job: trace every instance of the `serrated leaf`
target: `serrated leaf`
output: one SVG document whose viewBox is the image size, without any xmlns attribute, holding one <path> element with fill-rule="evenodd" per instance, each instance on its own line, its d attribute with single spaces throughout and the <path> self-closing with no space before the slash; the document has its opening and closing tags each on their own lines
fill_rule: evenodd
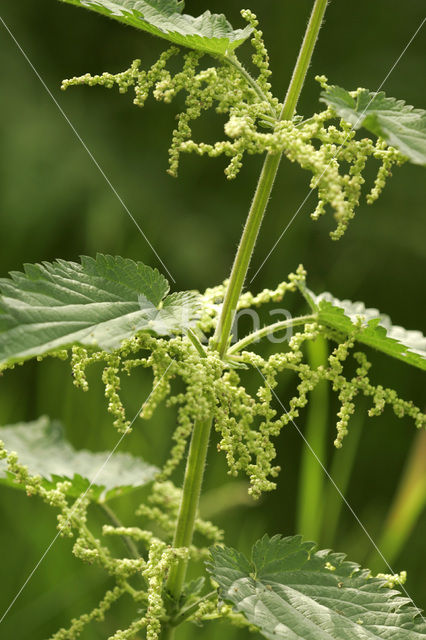
<svg viewBox="0 0 426 640">
<path fill-rule="evenodd" d="M 381 137 L 389 144 L 398 149 L 414 164 L 426 165 L 426 111 L 412 107 L 401 100 L 386 96 L 385 92 L 373 93 L 365 89 L 360 90 L 354 99 L 348 91 L 337 86 L 332 86 L 322 92 L 320 100 L 332 107 L 335 113 L 351 124 L 356 129 L 363 127 L 376 135 Z"/>
<path fill-rule="evenodd" d="M 77 497 L 83 494 L 93 482 L 90 495 L 93 500 L 102 502 L 144 485 L 150 483 L 158 472 L 157 468 L 128 453 L 91 452 L 86 450 L 76 450 L 65 440 L 63 428 L 58 421 L 51 421 L 44 416 L 33 422 L 0 427 L 0 438 L 8 452 L 16 451 L 20 463 L 26 466 L 31 475 L 40 475 L 43 479 L 43 486 L 48 489 L 54 488 L 59 481 L 70 480 L 72 484 L 67 494 L 73 497 Z M 24 488 L 14 482 L 14 476 L 6 470 L 6 460 L 0 460 L 0 483 L 16 488 Z"/>
<path fill-rule="evenodd" d="M 232 603 L 235 610 L 245 615 L 249 622 L 258 627 L 261 634 L 270 640 L 426 640 L 426 625 L 409 599 L 404 597 L 397 591 L 386 588 L 384 580 L 369 577 L 369 572 L 346 560 L 344 555 L 327 551 L 318 551 L 314 543 L 304 541 L 298 536 L 285 538 L 265 536 L 254 545 L 250 561 L 234 549 L 217 547 L 212 549 L 212 564 L 208 567 L 213 578 L 219 585 L 219 594 L 224 601 Z"/>
<path fill-rule="evenodd" d="M 86 8 L 170 41 L 176 44 L 215 55 L 223 55 L 234 50 L 248 38 L 252 30 L 249 26 L 244 29 L 234 30 L 223 14 L 212 14 L 208 10 L 197 18 L 183 13 L 184 2 L 176 0 L 60 0 L 64 2 Z"/>
<path fill-rule="evenodd" d="M 168 335 L 181 332 L 194 325 L 199 306 L 199 296 L 191 292 L 175 293 L 165 297 L 169 289 L 168 281 L 157 270 L 132 260 L 98 254 L 96 258 L 82 257 L 81 264 L 59 260 L 53 263 L 26 264 L 24 273 L 12 271 L 10 279 L 0 279 L 0 364 L 7 365 L 78 344 L 100 349 L 111 350 L 118 348 L 123 340 L 131 337 L 141 331 L 148 331 L 158 335 Z"/>
<path fill-rule="evenodd" d="M 393 324 L 389 316 L 380 313 L 377 309 L 365 307 L 364 303 L 347 300 L 340 301 L 327 292 L 316 296 L 310 292 L 313 300 L 317 306 L 319 322 L 324 325 L 337 331 L 348 335 L 355 330 L 358 319 L 362 317 L 362 328 L 356 335 L 356 340 L 389 355 L 426 371 L 426 338 L 420 331 L 408 330 Z"/>
</svg>

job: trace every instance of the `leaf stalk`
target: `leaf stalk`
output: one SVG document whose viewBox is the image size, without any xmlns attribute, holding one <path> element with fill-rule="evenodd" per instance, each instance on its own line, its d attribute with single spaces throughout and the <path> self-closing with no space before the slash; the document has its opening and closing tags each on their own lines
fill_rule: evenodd
<svg viewBox="0 0 426 640">
<path fill-rule="evenodd" d="M 268 325 L 250 334 L 236 343 L 228 350 L 227 355 L 232 355 L 242 350 L 251 344 L 258 341 L 267 336 L 281 331 L 308 323 L 315 320 L 317 315 L 312 314 L 310 315 L 300 316 Z"/>
</svg>

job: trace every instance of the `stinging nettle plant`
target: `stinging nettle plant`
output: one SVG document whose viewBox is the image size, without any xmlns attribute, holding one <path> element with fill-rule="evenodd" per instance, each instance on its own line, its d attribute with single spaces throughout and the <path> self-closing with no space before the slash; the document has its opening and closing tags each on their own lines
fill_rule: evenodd
<svg viewBox="0 0 426 640">
<path fill-rule="evenodd" d="M 172 0 L 62 0 L 92 10 L 162 38 L 172 43 L 148 70 L 137 59 L 123 73 L 79 76 L 63 81 L 63 89 L 80 85 L 117 87 L 121 94 L 132 92 L 134 105 L 142 107 L 150 95 L 167 104 L 183 93 L 184 102 L 171 138 L 168 173 L 177 177 L 181 153 L 227 157 L 226 178 L 235 179 L 247 154 L 263 154 L 264 164 L 228 281 L 203 292 L 169 292 L 169 281 L 155 269 L 133 260 L 103 255 L 82 258 L 80 263 L 63 261 L 30 265 L 0 281 L 0 372 L 4 372 L 30 359 L 58 358 L 70 361 L 75 386 L 88 391 L 87 371 L 93 363 L 101 363 L 105 397 L 116 428 L 124 436 L 137 422 L 127 415 L 120 396 L 121 378 L 141 367 L 153 371 L 152 389 L 137 417 L 150 421 L 160 402 L 176 408 L 177 423 L 169 456 L 161 470 L 129 454 L 76 451 L 65 441 L 60 424 L 43 417 L 31 423 L 3 427 L 0 431 L 0 470 L 2 482 L 38 496 L 58 511 L 58 533 L 73 540 L 74 556 L 102 567 L 115 582 L 96 607 L 53 635 L 50 640 L 75 640 L 91 622 L 104 620 L 110 608 L 125 594 L 136 603 L 134 620 L 123 620 L 122 630 L 111 629 L 109 640 L 129 640 L 136 638 L 171 640 L 179 624 L 225 618 L 271 639 L 419 640 L 426 637 L 426 624 L 419 610 L 397 589 L 405 575 L 376 575 L 329 550 L 323 551 L 300 537 L 263 536 L 253 547 L 250 559 L 223 544 L 224 531 L 199 517 L 199 501 L 211 431 L 215 429 L 231 475 L 247 474 L 253 498 L 275 489 L 280 470 L 275 461 L 277 436 L 309 402 L 311 392 L 327 380 L 339 400 L 335 446 L 341 448 L 358 399 L 365 396 L 370 404 L 369 415 L 380 415 L 388 406 L 398 418 L 409 417 L 417 428 L 425 428 L 426 416 L 411 401 L 372 381 L 365 345 L 420 369 L 426 370 L 426 338 L 420 333 L 393 326 L 388 317 L 359 303 L 338 300 L 328 293 L 314 294 L 308 287 L 302 265 L 274 288 L 253 294 L 242 289 L 282 155 L 311 173 L 310 185 L 319 195 L 312 219 L 331 211 L 337 224 L 331 236 L 335 241 L 344 234 L 360 200 L 367 161 L 378 160 L 377 178 L 366 198 L 370 205 L 379 197 L 393 168 L 407 162 L 426 165 L 426 113 L 385 95 L 358 88 L 352 92 L 329 84 L 326 76 L 319 76 L 321 111 L 305 117 L 295 112 L 328 1 L 316 0 L 284 102 L 272 93 L 268 54 L 256 17 L 249 9 L 240 12 L 247 25 L 235 31 L 224 16 L 207 13 L 195 18 L 183 13 L 183 2 Z M 288 294 L 300 295 L 306 307 L 305 314 L 266 326 L 236 341 L 231 339 L 236 311 L 280 303 Z M 149 498 L 137 508 L 133 523 L 120 523 L 107 501 L 142 485 L 149 488 Z M 225 118 L 224 137 L 212 144 L 193 140 L 192 124 L 210 108 Z M 266 358 L 254 350 L 257 341 L 290 329 L 293 336 Z M 282 373 L 297 379 L 297 390 L 285 409 L 275 392 Z M 327 339 L 332 347 L 324 363 L 314 367 L 305 348 L 319 339 Z M 100 535 L 91 528 L 90 509 L 100 504 L 108 519 Z M 235 50 L 246 41 L 253 47 L 250 71 L 240 63 Z M 186 581 L 188 564 L 202 562 L 203 574 L 198 580 Z M 259 382 L 255 392 L 245 387 L 245 370 L 255 370 Z M 172 481 L 173 474 L 187 455 L 182 488 Z M 117 555 L 113 542 L 118 537 L 126 543 L 126 555 Z"/>
</svg>

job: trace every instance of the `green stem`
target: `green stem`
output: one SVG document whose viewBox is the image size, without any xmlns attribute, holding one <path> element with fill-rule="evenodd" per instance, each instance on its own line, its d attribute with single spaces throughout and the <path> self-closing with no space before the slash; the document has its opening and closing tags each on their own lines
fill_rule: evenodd
<svg viewBox="0 0 426 640">
<path fill-rule="evenodd" d="M 195 334 L 191 329 L 188 329 L 187 333 L 187 337 L 188 337 L 199 354 L 202 358 L 206 358 L 206 352 L 203 346 Z"/>
<path fill-rule="evenodd" d="M 265 337 L 274 333 L 290 328 L 305 324 L 316 319 L 316 315 L 311 314 L 282 321 L 266 326 L 250 334 L 235 344 L 228 350 L 227 355 L 235 354 L 254 342 L 256 342 Z"/>
<path fill-rule="evenodd" d="M 172 619 L 170 624 L 175 627 L 180 625 L 194 614 L 198 609 L 200 605 L 205 602 L 214 598 L 218 594 L 216 589 L 211 592 L 200 598 L 200 599 L 181 611 L 177 616 Z"/>
<path fill-rule="evenodd" d="M 323 467 L 325 463 L 327 438 L 327 431 L 329 420 L 329 382 L 322 379 L 311 392 L 306 424 L 306 430 L 305 437 L 310 446 L 305 446 L 302 453 L 299 488 L 297 530 L 308 540 L 318 540 L 324 511 L 324 482 Z M 321 336 L 314 341 L 308 341 L 307 346 L 308 361 L 311 368 L 316 369 L 321 366 L 326 366 L 328 362 L 328 346 L 326 340 Z"/>
<path fill-rule="evenodd" d="M 357 458 L 358 447 L 364 422 L 363 413 L 361 409 L 351 417 L 349 428 L 349 432 L 345 439 L 345 445 L 340 449 L 335 449 L 333 454 L 330 471 L 330 475 L 334 483 L 329 482 L 326 486 L 324 500 L 324 510 L 322 520 L 321 544 L 332 548 L 339 528 L 339 523 L 342 510 L 344 503 L 342 497 L 347 495 L 347 491 Z M 335 490 L 337 485 L 339 492 Z"/>
<path fill-rule="evenodd" d="M 304 38 L 288 89 L 281 114 L 280 119 L 282 120 L 291 119 L 295 112 L 300 95 L 311 60 L 326 9 L 329 0 L 316 0 L 311 15 L 305 34 Z"/>
<path fill-rule="evenodd" d="M 265 159 L 254 197 L 234 262 L 222 309 L 214 336 L 212 345 L 223 358 L 228 348 L 234 316 L 242 290 L 257 238 L 280 163 L 281 154 L 268 153 Z M 212 419 L 195 422 L 186 466 L 182 497 L 174 539 L 174 547 L 187 547 L 191 544 L 201 489 L 212 423 Z M 328 0 L 315 0 L 312 12 L 280 117 L 281 121 L 293 117 L 317 38 Z M 177 604 L 180 597 L 186 574 L 187 560 L 181 560 L 172 567 L 166 586 Z M 162 640 L 172 640 L 173 630 L 170 626 L 164 630 Z"/>
<path fill-rule="evenodd" d="M 270 103 L 268 97 L 264 93 L 259 85 L 256 81 L 240 62 L 234 53 L 225 57 L 226 61 L 232 66 L 237 69 L 239 73 L 243 76 L 262 101 L 268 103 L 271 112 L 274 117 L 273 123 L 275 123 L 277 116 L 277 114 Z"/>
<path fill-rule="evenodd" d="M 197 514 L 210 435 L 212 422 L 210 418 L 203 421 L 196 421 L 193 430 L 189 452 L 186 465 L 182 497 L 173 543 L 174 548 L 191 546 L 195 521 Z M 174 601 L 178 602 L 184 582 L 187 568 L 187 561 L 182 560 L 172 566 L 167 583 L 167 588 Z"/>
<path fill-rule="evenodd" d="M 81 529 L 94 548 L 98 551 L 99 555 L 105 562 L 108 558 L 101 544 L 95 537 L 87 526 L 82 524 Z M 132 587 L 126 579 L 122 579 L 122 585 L 129 594 L 136 600 L 139 594 L 138 590 Z"/>
<path fill-rule="evenodd" d="M 266 209 L 281 159 L 281 154 L 268 153 L 265 158 L 255 194 L 241 239 L 232 269 L 221 312 L 214 336 L 213 343 L 223 358 L 229 346 L 231 330 L 238 301 L 240 297 L 259 231 Z"/>
<path fill-rule="evenodd" d="M 112 509 L 104 503 L 98 503 L 100 508 L 106 515 L 115 527 L 119 528 L 123 527 L 123 525 Z M 123 536 L 122 539 L 130 554 L 133 558 L 137 559 L 141 557 L 137 547 L 133 540 L 128 536 Z"/>
<path fill-rule="evenodd" d="M 239 297 L 240 297 L 258 235 L 279 166 L 282 154 L 276 154 L 269 152 L 265 158 L 261 174 L 234 262 L 221 313 L 214 337 L 214 343 L 221 356 L 224 356 L 227 350 L 232 326 Z M 328 0 L 316 0 L 312 12 L 283 106 L 280 116 L 280 120 L 287 120 L 293 117 L 316 42 Z"/>
<path fill-rule="evenodd" d="M 161 633 L 160 638 L 160 640 L 173 640 L 175 635 L 175 628 L 176 627 L 168 625 L 170 626 L 165 626 Z"/>
</svg>

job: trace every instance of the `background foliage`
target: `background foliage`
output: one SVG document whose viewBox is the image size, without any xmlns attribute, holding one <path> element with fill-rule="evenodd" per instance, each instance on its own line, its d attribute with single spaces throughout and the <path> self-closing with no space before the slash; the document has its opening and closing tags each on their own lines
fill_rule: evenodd
<svg viewBox="0 0 426 640">
<path fill-rule="evenodd" d="M 0 13 L 70 118 L 175 278 L 177 289 L 205 288 L 226 278 L 248 205 L 262 159 L 251 158 L 233 184 L 223 180 L 223 161 L 185 157 L 178 182 L 167 175 L 167 148 L 176 106 L 156 105 L 151 99 L 142 112 L 116 92 L 82 88 L 60 94 L 61 79 L 86 72 L 121 71 L 136 57 L 151 64 L 164 46 L 160 41 L 102 18 L 49 0 L 3 0 Z M 1 118 L 0 195 L 0 274 L 21 267 L 22 263 L 62 258 L 76 260 L 80 254 L 113 253 L 162 267 L 0 23 Z M 358 299 L 389 314 L 397 324 L 425 330 L 422 314 L 425 234 L 423 168 L 407 165 L 399 169 L 373 209 L 363 204 L 344 238 L 335 244 L 327 237 L 332 223 L 328 215 L 315 224 L 308 219 L 315 202 L 308 201 L 252 284 L 253 291 L 276 284 L 302 261 L 310 274 L 310 286 L 317 291 L 327 289 L 340 298 Z M 361 0 L 355 5 L 331 3 L 298 112 L 309 114 L 318 108 L 318 87 L 312 77 L 324 72 L 331 82 L 351 89 L 362 86 L 377 88 L 424 17 L 422 0 L 407 3 Z M 74 390 L 68 366 L 49 361 L 7 373 L 0 381 L 0 425 L 34 419 L 45 413 L 62 421 L 73 446 L 98 451 L 109 449 L 117 442 L 99 385 L 93 382 L 91 395 Z M 204 513 L 227 527 L 227 543 L 245 552 L 262 533 L 296 533 L 297 485 L 303 441 L 290 426 L 281 436 L 280 461 L 283 468 L 280 487 L 253 509 L 240 482 L 234 481 L 228 498 L 219 486 L 228 483 L 223 458 L 215 456 L 213 444 L 207 473 Z M 91 607 L 103 590 L 102 573 L 75 560 L 62 540 L 54 546 L 2 625 L 1 636 L 42 640 L 71 617 Z M 362 428 L 362 439 L 346 497 L 374 539 L 378 540 L 416 433 L 410 421 L 399 421 L 389 412 L 379 418 L 367 418 L 353 425 L 353 436 Z M 0 488 L 0 546 L 2 550 L 0 612 L 5 609 L 55 534 L 55 516 L 44 506 L 4 487 Z M 258 14 L 270 52 L 277 94 L 284 93 L 312 2 L 268 2 L 251 0 L 248 6 Z M 253 275 L 308 192 L 308 175 L 284 161 L 257 248 Z M 425 35 L 421 31 L 384 85 L 387 93 L 424 108 L 425 94 L 421 78 Z M 173 415 L 164 409 L 151 424 L 140 424 L 122 447 L 158 465 L 163 461 L 169 445 Z M 425 512 L 393 564 L 396 570 L 408 569 L 407 588 L 418 606 L 426 606 L 424 571 L 420 566 L 426 530 Z M 385 567 L 371 555 L 371 544 L 350 513 L 343 509 L 334 549 L 347 551 L 351 559 L 384 571 Z M 422 373 L 405 365 L 376 356 L 377 378 L 422 405 Z M 188 14 L 208 9 L 226 12 L 235 27 L 243 26 L 239 16 L 240 0 L 187 0 Z M 132 379 L 125 389 L 129 415 L 135 412 L 150 388 L 148 378 Z M 222 125 L 212 116 L 198 125 L 204 138 Z M 127 497 L 119 509 L 124 521 L 131 513 L 133 497 Z M 98 627 L 83 636 L 89 640 L 106 637 L 106 628 Z M 329 416 L 329 450 L 334 439 L 333 404 Z M 194 638 L 201 630 L 185 627 L 179 637 Z M 227 627 L 226 638 L 246 637 L 247 633 Z M 214 638 L 214 629 L 205 628 L 203 638 Z M 289 389 L 281 388 L 281 398 L 285 403 Z M 332 545 L 325 532 L 320 545 Z M 303 431 L 305 414 L 297 421 Z"/>
</svg>

